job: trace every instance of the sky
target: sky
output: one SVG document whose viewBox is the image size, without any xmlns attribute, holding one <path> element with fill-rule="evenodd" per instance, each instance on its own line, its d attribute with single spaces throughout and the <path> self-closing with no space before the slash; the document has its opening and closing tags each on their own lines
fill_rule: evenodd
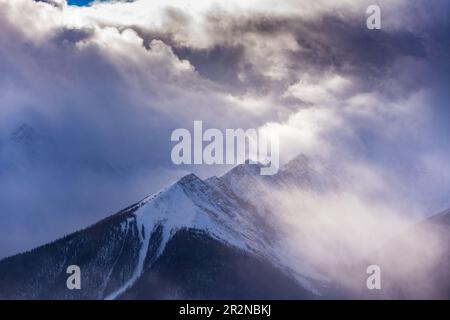
<svg viewBox="0 0 450 320">
<path fill-rule="evenodd" d="M 94 0 L 68 0 L 67 3 L 68 5 L 85 6 L 90 4 L 94 2 Z M 107 0 L 97 0 L 97 2 L 105 1 L 109 1 Z M 128 2 L 134 1 L 132 0 L 128 0 Z M 126 0 L 125 1 L 122 2 L 126 2 Z"/>
<path fill-rule="evenodd" d="M 0 0 L 0 257 L 23 251 L 89 225 L 154 192 L 190 172 L 206 177 L 223 173 L 229 167 L 213 166 L 175 166 L 170 160 L 170 133 L 177 128 L 192 128 L 193 120 L 201 120 L 210 128 L 271 128 L 279 134 L 282 164 L 300 153 L 361 176 L 361 188 L 368 188 L 378 195 L 393 197 L 409 210 L 430 215 L 449 206 L 448 194 L 450 187 L 450 113 L 448 84 L 450 75 L 450 3 L 444 0 L 411 2 L 405 0 L 377 1 L 382 13 L 382 30 L 366 29 L 366 9 L 373 1 L 289 0 L 281 2 L 273 0 L 225 1 L 139 0 L 132 2 L 111 1 L 95 2 L 88 6 L 70 6 L 63 0 Z"/>
<path fill-rule="evenodd" d="M 91 0 L 68 0 L 67 3 L 69 5 L 75 5 L 82 6 L 87 5 L 93 1 Z"/>
</svg>

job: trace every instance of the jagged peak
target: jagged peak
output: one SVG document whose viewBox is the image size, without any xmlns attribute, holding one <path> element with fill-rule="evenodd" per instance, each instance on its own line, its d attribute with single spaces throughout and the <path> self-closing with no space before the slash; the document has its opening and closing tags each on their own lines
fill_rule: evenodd
<svg viewBox="0 0 450 320">
<path fill-rule="evenodd" d="M 194 184 L 204 183 L 202 179 L 199 178 L 199 177 L 192 173 L 191 173 L 182 177 L 176 184 L 183 186 L 186 186 Z"/>
<path fill-rule="evenodd" d="M 241 176 L 246 174 L 253 175 L 259 175 L 261 170 L 264 166 L 264 165 L 258 162 L 254 162 L 247 159 L 245 162 L 236 166 L 222 176 L 224 178 L 232 176 Z"/>
<path fill-rule="evenodd" d="M 304 169 L 311 169 L 312 165 L 312 162 L 310 158 L 306 155 L 302 153 L 291 159 L 288 163 L 287 162 L 283 168 L 283 170 L 287 170 Z"/>
<path fill-rule="evenodd" d="M 149 203 L 162 197 L 170 196 L 172 189 L 172 191 L 180 188 L 184 190 L 191 189 L 195 186 L 199 186 L 205 184 L 205 182 L 199 178 L 199 177 L 192 173 L 191 173 L 184 176 L 171 185 L 166 187 L 159 191 L 146 197 L 137 204 L 135 208 L 139 208 L 148 204 Z"/>
<path fill-rule="evenodd" d="M 23 124 L 13 131 L 10 136 L 11 140 L 17 143 L 21 143 L 27 145 L 31 145 L 35 143 L 38 137 L 38 135 L 35 129 L 30 125 L 26 123 L 23 123 Z"/>
<path fill-rule="evenodd" d="M 437 224 L 450 224 L 450 209 L 448 209 L 443 211 L 429 218 L 428 221 Z"/>
</svg>

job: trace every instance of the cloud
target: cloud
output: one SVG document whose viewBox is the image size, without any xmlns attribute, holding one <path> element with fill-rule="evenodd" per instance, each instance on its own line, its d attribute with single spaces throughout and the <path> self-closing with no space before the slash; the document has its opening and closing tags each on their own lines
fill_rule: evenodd
<svg viewBox="0 0 450 320">
<path fill-rule="evenodd" d="M 448 20 L 444 17 L 449 5 L 444 1 L 437 3 L 438 9 L 429 10 L 426 2 L 382 1 L 383 30 L 373 32 L 365 28 L 367 1 L 272 1 L 268 0 L 195 2 L 173 1 L 96 2 L 87 7 L 69 6 L 63 1 L 0 0 L 0 164 L 19 163 L 13 170 L 2 170 L 0 205 L 2 228 L 16 230 L 1 243 L 0 256 L 44 242 L 92 222 L 149 193 L 182 175 L 188 170 L 203 176 L 220 172 L 225 168 L 193 167 L 174 167 L 170 161 L 170 133 L 175 127 L 191 128 L 193 120 L 201 120 L 209 127 L 226 128 L 275 127 L 282 137 L 282 159 L 287 160 L 300 151 L 331 161 L 360 162 L 398 186 L 400 197 L 410 192 L 411 176 L 426 167 L 414 197 L 433 184 L 436 173 L 431 163 L 445 166 L 449 148 L 448 103 Z M 40 142 L 33 146 L 37 158 L 29 160 L 26 152 L 4 152 L 23 148 L 12 143 L 9 135 L 24 123 L 30 125 L 39 135 Z M 433 197 L 448 192 L 442 182 L 433 187 Z M 18 240 L 23 234 L 35 229 L 41 228 L 34 238 Z"/>
<path fill-rule="evenodd" d="M 410 213 L 396 209 L 380 197 L 369 197 L 359 187 L 368 185 L 367 180 L 372 178 L 359 175 L 356 180 L 346 184 L 341 181 L 339 189 L 326 192 L 319 192 L 291 187 L 282 190 L 274 191 L 272 187 L 264 196 L 268 203 L 277 204 L 272 208 L 277 214 L 272 225 L 280 230 L 277 252 L 281 261 L 302 275 L 318 281 L 318 287 L 347 289 L 348 297 L 395 299 L 409 297 L 428 299 L 446 295 L 439 292 L 443 285 L 434 279 L 446 278 L 445 268 L 441 268 L 442 258 L 448 248 L 446 238 L 437 227 L 420 222 L 412 227 Z M 367 277 L 366 268 L 374 264 L 381 267 L 382 290 L 379 295 L 367 291 L 366 284 Z M 414 278 L 414 286 L 410 285 Z"/>
</svg>

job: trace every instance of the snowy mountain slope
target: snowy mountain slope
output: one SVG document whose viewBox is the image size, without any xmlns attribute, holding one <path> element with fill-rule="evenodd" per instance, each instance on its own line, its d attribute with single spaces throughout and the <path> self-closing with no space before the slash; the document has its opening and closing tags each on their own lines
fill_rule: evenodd
<svg viewBox="0 0 450 320">
<path fill-rule="evenodd" d="M 234 194 L 254 205 L 264 202 L 264 197 L 265 193 L 275 190 L 283 191 L 295 188 L 312 190 L 322 192 L 326 190 L 335 189 L 339 187 L 338 180 L 332 169 L 320 164 L 314 163 L 307 156 L 300 154 L 285 165 L 279 169 L 278 173 L 274 175 L 260 175 L 260 170 L 263 165 L 258 163 L 253 164 L 247 161 L 243 164 L 237 166 L 219 178 L 215 177 L 207 179 L 207 182 L 214 185 L 219 183 L 223 186 L 227 186 Z"/>
<path fill-rule="evenodd" d="M 137 264 L 132 276 L 121 288 L 107 296 L 106 299 L 114 299 L 127 290 L 140 276 L 144 269 L 144 263 L 147 258 L 150 265 L 162 254 L 167 243 L 176 232 L 183 229 L 203 230 L 210 236 L 237 248 L 244 250 L 249 249 L 240 235 L 231 228 L 231 222 L 223 215 L 224 211 L 220 211 L 220 204 L 215 205 L 214 198 L 215 194 L 209 194 L 207 186 L 193 174 L 186 176 L 163 192 L 142 201 L 140 207 L 134 215 L 139 237 L 140 245 Z M 149 249 L 152 243 L 152 238 L 155 233 L 159 234 L 158 244 L 150 254 Z M 150 259 L 148 254 L 152 255 Z"/>
<path fill-rule="evenodd" d="M 0 298 L 113 299 L 126 295 L 127 291 L 139 285 L 142 275 L 152 269 L 164 255 L 167 246 L 179 232 L 190 230 L 188 236 L 198 239 L 199 232 L 211 246 L 218 248 L 214 256 L 218 260 L 232 256 L 239 260 L 244 259 L 248 265 L 265 265 L 259 268 L 284 279 L 281 283 L 294 282 L 289 292 L 298 292 L 295 296 L 312 297 L 317 293 L 315 282 L 306 275 L 295 273 L 282 263 L 277 244 L 277 231 L 264 219 L 267 214 L 255 201 L 245 197 L 243 193 L 231 186 L 239 185 L 238 176 L 243 181 L 256 178 L 249 175 L 253 168 L 244 164 L 228 175 L 203 181 L 194 175 L 186 176 L 173 185 L 152 196 L 85 230 L 75 233 L 55 242 L 23 254 L 5 259 L 0 262 Z M 68 291 L 65 286 L 65 269 L 72 264 L 79 265 L 83 274 L 83 290 Z M 246 283 L 248 292 L 258 292 L 251 288 L 251 283 Z M 196 292 L 204 297 L 206 293 Z M 240 170 L 244 173 L 235 176 Z M 193 247 L 198 248 L 202 244 L 198 244 Z M 239 285 L 235 288 L 239 293 Z"/>
<path fill-rule="evenodd" d="M 296 259 L 293 266 L 281 241 L 282 233 L 274 218 L 278 205 L 267 193 L 287 191 L 291 188 L 320 191 L 333 189 L 338 185 L 331 169 L 314 167 L 307 158 L 300 156 L 289 163 L 273 176 L 259 176 L 260 165 L 247 163 L 239 165 L 220 177 L 212 177 L 203 181 L 193 174 L 187 175 L 172 185 L 153 195 L 88 228 L 36 249 L 0 261 L 0 299 L 175 299 L 179 298 L 228 299 L 238 298 L 247 299 L 313 299 L 319 297 L 348 297 L 355 293 L 332 282 L 305 261 Z M 450 246 L 438 246 L 438 252 L 442 258 L 437 266 L 425 271 L 435 275 L 442 288 L 435 296 L 442 297 L 448 292 L 447 286 Z M 427 223 L 438 227 L 434 233 L 439 244 L 448 244 L 450 213 L 445 212 L 430 219 Z M 82 272 L 82 290 L 68 290 L 66 286 L 66 270 L 69 265 L 78 265 Z M 392 282 L 388 297 L 403 297 L 408 290 L 407 281 L 396 277 Z M 397 257 L 399 252 L 407 252 L 401 241 L 395 240 L 380 255 Z M 361 273 L 365 266 L 356 266 L 359 270 L 348 270 L 349 278 Z M 425 243 L 410 255 L 422 254 L 421 248 L 430 251 L 430 244 Z M 359 296 L 367 295 L 366 288 L 362 288 Z M 387 271 L 387 278 L 392 267 L 383 266 Z M 380 263 L 374 254 L 375 260 L 367 263 Z M 365 278 L 357 282 L 365 285 Z"/>
</svg>

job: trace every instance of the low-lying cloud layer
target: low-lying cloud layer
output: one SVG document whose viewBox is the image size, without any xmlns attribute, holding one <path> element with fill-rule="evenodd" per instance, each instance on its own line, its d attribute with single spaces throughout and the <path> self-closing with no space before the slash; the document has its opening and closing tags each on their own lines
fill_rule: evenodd
<svg viewBox="0 0 450 320">
<path fill-rule="evenodd" d="M 86 225 L 165 185 L 190 170 L 204 176 L 222 172 L 226 168 L 197 166 L 178 168 L 170 162 L 170 132 L 176 128 L 191 128 L 193 120 L 201 120 L 211 128 L 274 128 L 280 133 L 282 163 L 301 152 L 331 164 L 338 163 L 360 175 L 381 194 L 388 194 L 420 213 L 430 213 L 449 205 L 450 151 L 449 100 L 449 5 L 447 1 L 436 1 L 431 5 L 425 1 L 379 1 L 382 11 L 382 30 L 368 30 L 365 25 L 367 1 L 197 1 L 169 1 L 99 2 L 86 7 L 68 6 L 65 1 L 0 0 L 0 235 L 0 256 L 26 249 Z"/>
</svg>

